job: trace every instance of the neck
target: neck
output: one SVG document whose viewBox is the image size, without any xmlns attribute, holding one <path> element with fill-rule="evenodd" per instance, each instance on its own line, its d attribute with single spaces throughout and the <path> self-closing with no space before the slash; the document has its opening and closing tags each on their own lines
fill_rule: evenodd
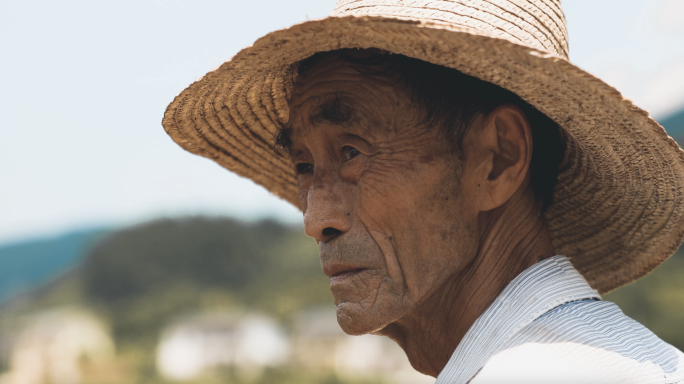
<svg viewBox="0 0 684 384">
<path fill-rule="evenodd" d="M 479 220 L 480 238 L 478 250 L 467 267 L 453 275 L 415 310 L 378 332 L 395 340 L 405 351 L 413 367 L 420 372 L 435 377 L 439 374 L 470 327 L 514 278 L 536 262 L 552 256 L 554 252 L 546 223 L 536 204 L 521 192 L 500 208 L 482 214 Z"/>
</svg>

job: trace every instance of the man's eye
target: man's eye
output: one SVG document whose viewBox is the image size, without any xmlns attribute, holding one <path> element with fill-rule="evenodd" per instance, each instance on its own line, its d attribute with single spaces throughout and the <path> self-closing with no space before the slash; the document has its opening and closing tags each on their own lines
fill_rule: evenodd
<svg viewBox="0 0 684 384">
<path fill-rule="evenodd" d="M 352 147 L 346 146 L 345 146 L 343 150 L 345 155 L 346 159 L 349 160 L 355 157 L 361 153 L 356 149 Z"/>
<path fill-rule="evenodd" d="M 300 163 L 296 164 L 296 173 L 299 174 L 304 174 L 313 171 L 313 165 L 309 163 Z"/>
</svg>

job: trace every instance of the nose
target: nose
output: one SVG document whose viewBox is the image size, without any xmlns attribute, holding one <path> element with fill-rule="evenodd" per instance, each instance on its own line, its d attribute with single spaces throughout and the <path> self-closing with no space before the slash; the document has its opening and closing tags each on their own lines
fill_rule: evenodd
<svg viewBox="0 0 684 384">
<path fill-rule="evenodd" d="M 350 210 L 346 209 L 344 190 L 344 184 L 340 177 L 336 176 L 332 170 L 319 169 L 314 171 L 313 179 L 308 189 L 304 193 L 304 200 L 302 205 L 304 208 L 304 228 L 307 235 L 313 238 L 318 242 L 325 242 L 343 234 L 349 230 L 351 218 Z"/>
</svg>

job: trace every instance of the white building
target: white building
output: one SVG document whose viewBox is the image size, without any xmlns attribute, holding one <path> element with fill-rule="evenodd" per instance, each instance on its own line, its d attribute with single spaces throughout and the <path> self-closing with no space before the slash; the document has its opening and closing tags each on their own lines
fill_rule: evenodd
<svg viewBox="0 0 684 384">
<path fill-rule="evenodd" d="M 435 379 L 419 373 L 412 368 L 402 349 L 394 342 L 388 338 L 374 335 L 352 336 L 346 335 L 339 327 L 334 309 L 327 308 L 303 312 L 296 320 L 294 332 L 292 339 L 293 347 L 293 358 L 296 364 L 305 369 L 334 370 L 339 377 L 358 378 L 380 377 L 397 384 L 411 384 L 434 383 Z"/>
<path fill-rule="evenodd" d="M 275 322 L 266 317 L 254 315 L 243 316 L 215 314 L 213 315 L 201 315 L 184 319 L 172 325 L 163 332 L 157 353 L 157 368 L 160 374 L 170 379 L 179 380 L 189 380 L 194 379 L 213 369 L 223 367 L 232 367 L 246 375 L 257 375 L 264 367 L 285 364 L 289 353 L 289 343 L 284 333 Z"/>
<path fill-rule="evenodd" d="M 83 381 L 83 361 L 106 361 L 114 357 L 114 344 L 105 325 L 94 316 L 85 311 L 74 309 L 60 309 L 37 314 L 29 318 L 22 330 L 13 338 L 9 362 L 9 371 L 0 376 L 0 384 L 77 384 Z"/>
<path fill-rule="evenodd" d="M 370 335 L 360 336 L 348 336 L 339 328 L 334 309 L 306 310 L 294 319 L 293 327 L 289 339 L 275 321 L 263 316 L 247 315 L 200 315 L 183 319 L 164 330 L 157 352 L 157 369 L 162 376 L 179 381 L 197 379 L 215 369 L 226 367 L 233 368 L 236 373 L 253 377 L 258 375 L 264 367 L 290 364 L 307 371 L 334 372 L 340 377 L 353 379 L 360 378 L 381 378 L 384 382 L 398 384 L 411 384 L 434 383 L 435 379 L 416 372 L 410 365 L 403 351 L 392 341 L 384 337 Z"/>
</svg>

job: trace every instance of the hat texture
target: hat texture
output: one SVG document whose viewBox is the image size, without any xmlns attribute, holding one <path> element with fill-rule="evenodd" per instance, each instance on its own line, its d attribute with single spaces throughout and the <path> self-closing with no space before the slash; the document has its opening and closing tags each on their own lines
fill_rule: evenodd
<svg viewBox="0 0 684 384">
<path fill-rule="evenodd" d="M 212 159 L 224 167 L 263 186 L 299 208 L 298 186 L 290 159 L 273 149 L 273 138 L 289 118 L 288 101 L 296 75 L 297 63 L 318 52 L 350 48 L 376 48 L 452 68 L 510 90 L 559 124 L 568 142 L 554 194 L 554 202 L 546 213 L 556 253 L 567 255 L 592 286 L 601 292 L 607 292 L 645 275 L 675 252 L 684 237 L 684 152 L 649 115 L 607 84 L 568 62 L 568 41 L 564 16 L 559 0 L 340 0 L 328 18 L 310 21 L 268 34 L 182 91 L 169 106 L 162 123 L 170 136 L 186 150 Z"/>
</svg>

